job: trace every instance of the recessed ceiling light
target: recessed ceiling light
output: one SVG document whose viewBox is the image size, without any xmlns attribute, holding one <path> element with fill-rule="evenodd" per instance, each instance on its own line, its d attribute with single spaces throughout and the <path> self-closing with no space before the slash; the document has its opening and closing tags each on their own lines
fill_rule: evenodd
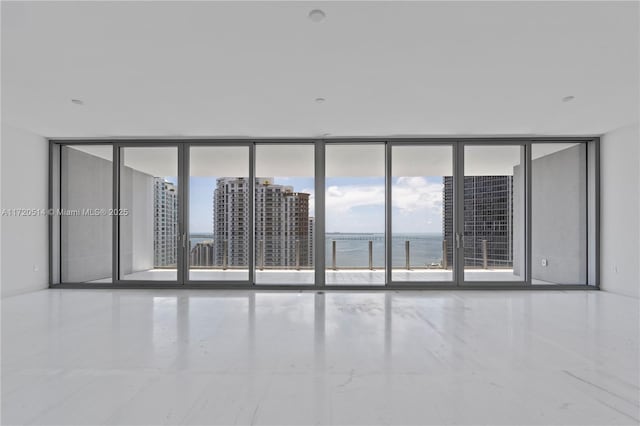
<svg viewBox="0 0 640 426">
<path fill-rule="evenodd" d="M 322 21 L 325 19 L 326 15 L 322 10 L 317 9 L 310 11 L 308 16 L 311 21 L 317 23 Z"/>
<path fill-rule="evenodd" d="M 73 104 L 80 105 L 84 105 L 84 102 L 82 100 L 78 99 L 71 99 L 71 101 Z"/>
<path fill-rule="evenodd" d="M 319 98 L 315 98 L 315 102 L 318 103 L 323 103 L 327 100 L 326 99 L 322 97 L 317 97 Z"/>
<path fill-rule="evenodd" d="M 575 96 L 569 95 L 571 96 L 566 96 L 562 98 L 562 102 L 570 102 L 574 100 L 575 98 Z"/>
</svg>

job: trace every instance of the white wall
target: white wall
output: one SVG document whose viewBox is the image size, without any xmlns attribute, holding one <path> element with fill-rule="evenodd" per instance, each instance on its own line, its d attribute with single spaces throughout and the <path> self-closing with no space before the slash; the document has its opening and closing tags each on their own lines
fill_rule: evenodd
<svg viewBox="0 0 640 426">
<path fill-rule="evenodd" d="M 531 259 L 532 279 L 554 284 L 587 284 L 587 207 L 587 146 L 583 144 L 568 144 L 553 148 L 543 144 L 537 144 L 532 147 L 532 180 L 531 185 L 532 213 L 531 223 L 532 227 L 532 255 Z M 522 184 L 522 166 L 513 167 L 514 181 L 514 225 L 513 240 L 514 254 L 514 273 L 524 270 L 523 247 L 524 243 L 523 238 L 524 217 L 519 188 Z M 543 267 L 542 259 L 547 260 Z"/>
<path fill-rule="evenodd" d="M 601 140 L 601 289 L 640 298 L 640 228 L 639 224 L 640 202 L 639 190 L 640 186 L 640 134 L 638 123 L 606 133 Z"/>
<path fill-rule="evenodd" d="M 532 160 L 532 180 L 531 184 L 532 198 L 532 279 L 559 284 L 587 284 L 587 236 L 585 232 L 587 228 L 586 145 L 580 144 Z M 542 263 L 543 258 L 547 261 L 544 267 Z M 537 145 L 531 150 L 536 151 Z"/>
<path fill-rule="evenodd" d="M 110 278 L 112 274 L 112 216 L 107 215 L 93 216 L 61 216 L 61 238 L 62 282 L 79 282 Z M 66 209 L 110 209 L 113 205 L 112 193 L 113 179 L 113 162 L 81 151 L 72 147 L 62 147 L 61 180 L 60 190 L 62 207 Z"/>
<path fill-rule="evenodd" d="M 121 181 L 120 208 L 129 210 L 129 214 L 120 218 L 120 267 L 121 275 L 151 269 L 154 265 L 154 183 L 153 176 L 140 172 L 129 167 L 124 167 L 121 174 Z"/>
<path fill-rule="evenodd" d="M 1 175 L 1 209 L 24 208 L 33 208 L 46 209 L 48 200 L 48 144 L 45 138 L 2 123 L 2 129 L 0 147 Z M 0 269 L 1 296 L 4 297 L 48 287 L 48 220 L 46 216 L 24 217 L 1 216 L 0 221 L 1 242 Z"/>
</svg>

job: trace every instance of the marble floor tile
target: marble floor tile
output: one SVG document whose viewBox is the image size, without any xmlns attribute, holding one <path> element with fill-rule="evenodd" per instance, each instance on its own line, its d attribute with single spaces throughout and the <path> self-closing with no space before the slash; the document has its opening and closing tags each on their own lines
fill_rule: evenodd
<svg viewBox="0 0 640 426">
<path fill-rule="evenodd" d="M 553 424 L 596 425 L 638 424 L 640 420 L 639 305 L 636 299 L 595 291 L 333 291 L 96 290 L 58 290 L 52 289 L 2 299 L 2 425 L 202 425 L 206 424 L 301 425 Z"/>
</svg>

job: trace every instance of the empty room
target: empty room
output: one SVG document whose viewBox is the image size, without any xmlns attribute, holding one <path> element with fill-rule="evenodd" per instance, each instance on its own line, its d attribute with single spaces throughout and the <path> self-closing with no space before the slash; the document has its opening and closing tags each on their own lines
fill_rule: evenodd
<svg viewBox="0 0 640 426">
<path fill-rule="evenodd" d="M 0 149 L 1 425 L 640 425 L 640 1 L 245 1 L 1 1 L 1 140 Z"/>
</svg>

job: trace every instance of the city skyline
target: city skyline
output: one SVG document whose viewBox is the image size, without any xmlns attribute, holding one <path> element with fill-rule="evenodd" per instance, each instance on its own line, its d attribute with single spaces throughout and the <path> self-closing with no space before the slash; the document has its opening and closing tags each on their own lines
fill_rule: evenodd
<svg viewBox="0 0 640 426">
<path fill-rule="evenodd" d="M 325 201 L 327 214 L 326 232 L 350 232 L 379 233 L 384 232 L 384 222 L 379 219 L 384 216 L 384 177 L 367 177 L 363 178 L 327 178 Z M 393 221 L 393 233 L 441 233 L 443 184 L 441 176 L 432 177 L 392 177 L 393 206 L 392 217 L 402 219 Z M 217 177 L 190 177 L 190 234 L 211 234 L 214 226 L 211 221 L 213 194 Z M 274 184 L 293 186 L 295 192 L 309 193 L 309 215 L 315 218 L 314 178 L 274 177 Z M 329 220 L 330 213 L 334 211 L 339 220 Z"/>
</svg>

